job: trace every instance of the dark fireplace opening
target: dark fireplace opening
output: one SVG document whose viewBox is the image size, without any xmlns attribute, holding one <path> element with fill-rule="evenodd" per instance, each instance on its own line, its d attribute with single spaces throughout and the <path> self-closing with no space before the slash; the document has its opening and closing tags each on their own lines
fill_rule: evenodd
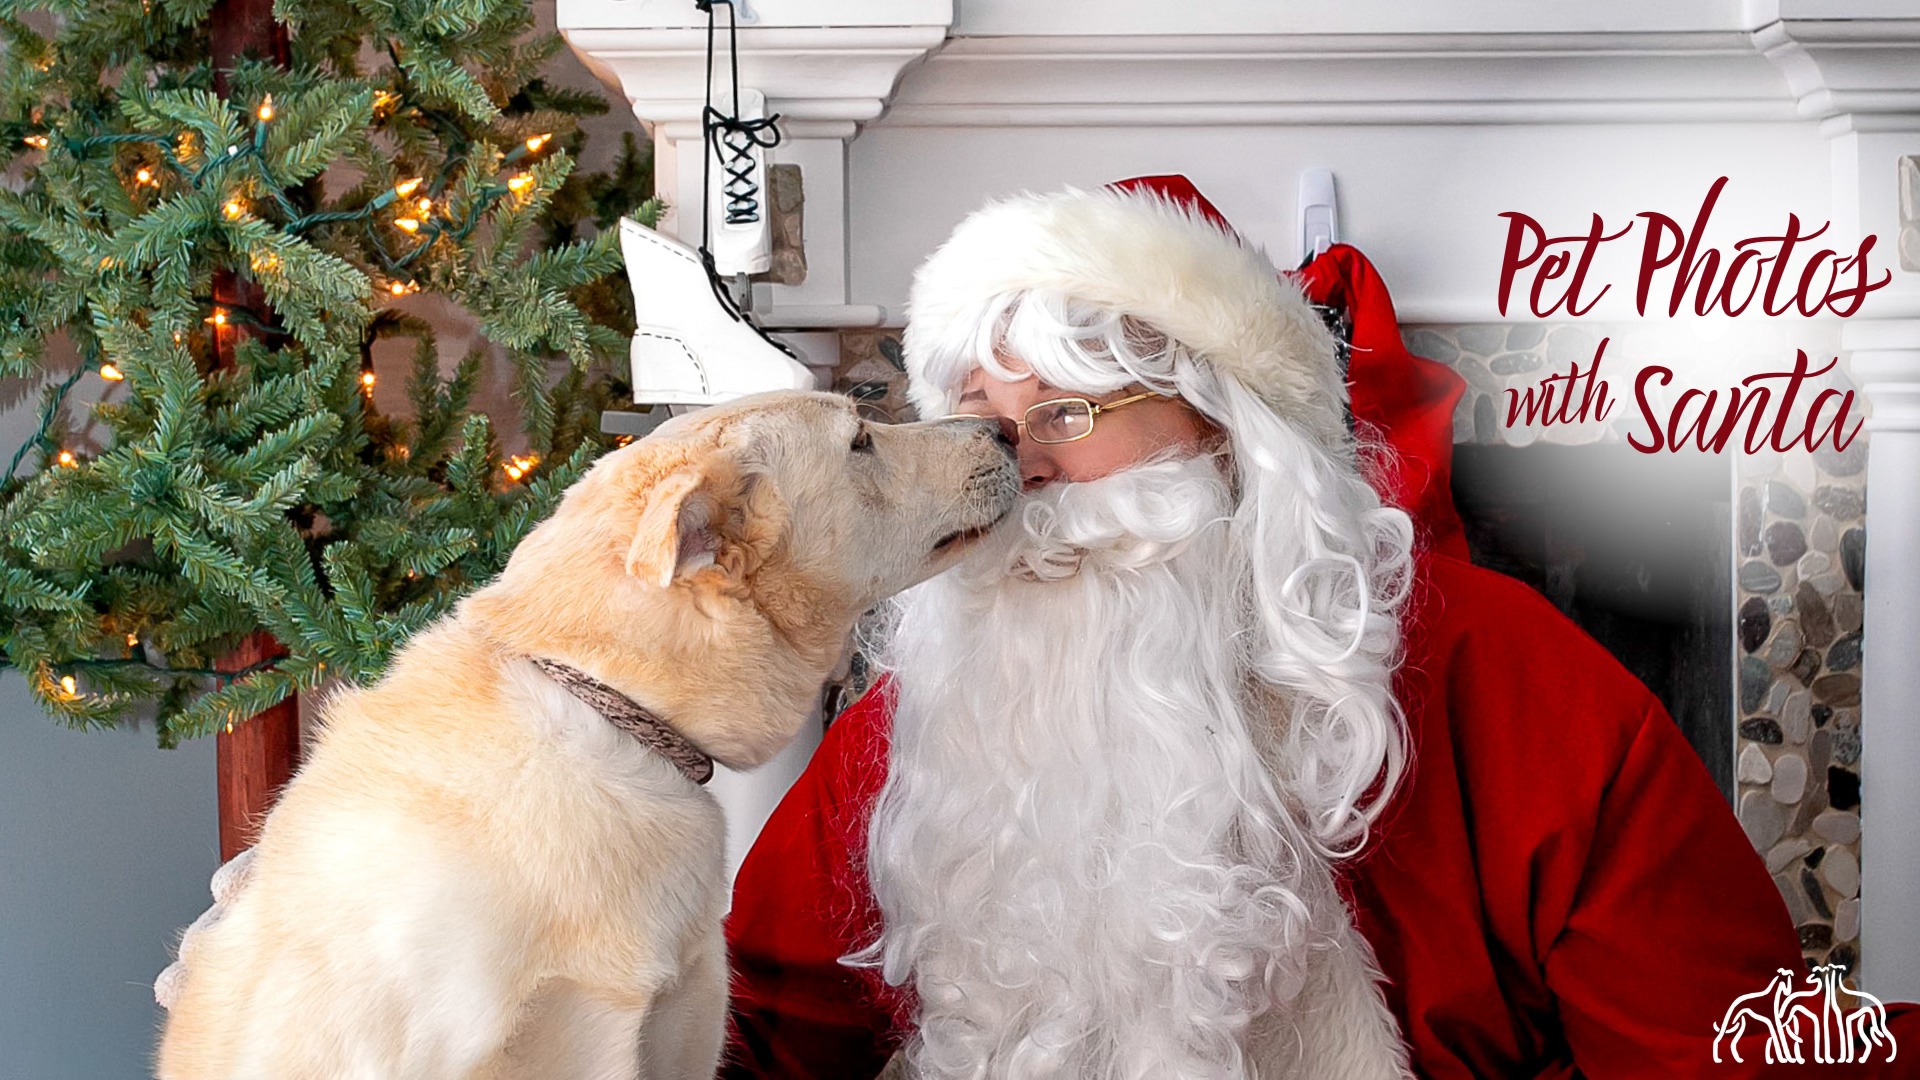
<svg viewBox="0 0 1920 1080">
<path fill-rule="evenodd" d="M 1456 445 L 1452 487 L 1474 563 L 1515 577 L 1537 590 L 1617 658 L 1664 703 L 1728 800 L 1733 801 L 1731 470 L 1727 459 L 1713 455 L 1644 455 L 1623 444 L 1571 446 L 1535 444 L 1527 447 Z"/>
</svg>

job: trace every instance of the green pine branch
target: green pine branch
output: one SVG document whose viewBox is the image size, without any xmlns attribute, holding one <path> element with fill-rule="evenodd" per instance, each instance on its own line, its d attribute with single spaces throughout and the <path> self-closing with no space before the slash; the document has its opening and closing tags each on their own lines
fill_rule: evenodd
<svg viewBox="0 0 1920 1080">
<path fill-rule="evenodd" d="M 578 174 L 578 117 L 606 111 L 604 100 L 544 81 L 560 39 L 537 33 L 519 0 L 282 0 L 274 12 L 290 29 L 291 67 L 241 62 L 219 95 L 205 51 L 210 0 L 0 0 L 0 159 L 21 181 L 0 193 L 0 375 L 39 378 L 46 390 L 37 426 L 0 482 L 0 659 L 20 671 L 49 715 L 83 727 L 154 714 L 163 744 L 220 730 L 330 677 L 376 678 L 399 643 L 500 571 L 514 546 L 611 442 L 597 430 L 601 410 L 631 405 L 619 366 L 632 319 L 612 224 L 622 212 L 657 220 L 645 144 L 629 138 L 610 173 Z M 464 308 L 487 340 L 443 373 L 431 327 L 407 309 L 430 293 Z M 507 365 L 523 454 L 504 453 L 494 419 L 471 410 L 494 355 Z M 221 663 L 245 636 L 269 632 L 287 653 L 236 672 Z M 406 412 L 385 416 L 372 389 L 388 379 L 404 382 Z M 395 339 L 412 341 L 406 372 L 375 364 Z M 102 384 L 90 413 L 70 400 L 82 379 Z"/>
</svg>

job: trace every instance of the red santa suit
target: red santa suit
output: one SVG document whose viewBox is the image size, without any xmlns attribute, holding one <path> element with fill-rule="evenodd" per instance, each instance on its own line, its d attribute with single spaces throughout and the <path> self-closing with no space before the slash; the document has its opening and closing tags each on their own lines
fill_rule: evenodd
<svg viewBox="0 0 1920 1080">
<path fill-rule="evenodd" d="M 1920 1076 L 1920 1007 L 1888 1006 L 1901 1057 L 1869 1066 L 1763 1065 L 1765 1032 L 1749 1026 L 1740 1064 L 1713 1062 L 1716 1025 L 1736 998 L 1766 988 L 1778 969 L 1805 970 L 1795 929 L 1773 882 L 1707 771 L 1659 701 L 1606 651 L 1529 587 L 1466 562 L 1464 537 L 1448 493 L 1452 409 L 1462 389 L 1450 370 L 1404 351 L 1381 279 L 1357 251 L 1337 246 L 1299 275 L 1311 300 L 1345 309 L 1352 321 L 1352 413 L 1395 447 L 1395 461 L 1372 478 L 1385 497 L 1413 513 L 1422 537 L 1413 598 L 1403 620 L 1405 658 L 1394 678 L 1412 738 L 1412 770 L 1361 854 L 1336 865 L 1342 891 L 1385 976 L 1385 995 L 1421 1076 L 1575 1078 L 1778 1075 Z M 910 1030 L 911 1000 L 838 958 L 872 942 L 879 921 L 862 866 L 868 816 L 887 774 L 890 686 L 884 680 L 835 721 L 809 767 L 767 823 L 739 873 L 727 928 L 735 974 L 733 1038 L 723 1076 L 845 1080 L 874 1076 Z"/>
</svg>

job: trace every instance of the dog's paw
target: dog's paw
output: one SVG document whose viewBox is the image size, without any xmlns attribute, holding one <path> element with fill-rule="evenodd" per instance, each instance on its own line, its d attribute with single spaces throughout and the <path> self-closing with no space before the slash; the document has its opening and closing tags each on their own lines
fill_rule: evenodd
<svg viewBox="0 0 1920 1080">
<path fill-rule="evenodd" d="M 249 847 L 220 867 L 211 878 L 209 887 L 213 902 L 183 933 L 177 952 L 178 959 L 156 976 L 153 986 L 155 1002 L 163 1009 L 171 1010 L 183 990 L 195 948 L 205 932 L 225 917 L 229 905 L 246 885 L 250 876 L 255 849 Z"/>
<path fill-rule="evenodd" d="M 153 985 L 154 998 L 157 1005 L 162 1009 L 171 1011 L 183 991 L 187 970 L 184 963 L 176 961 L 163 970 L 156 978 Z"/>
<path fill-rule="evenodd" d="M 249 878 L 256 849 L 248 847 L 219 868 L 211 878 L 210 889 L 213 899 L 217 905 L 227 904 L 245 886 Z"/>
</svg>

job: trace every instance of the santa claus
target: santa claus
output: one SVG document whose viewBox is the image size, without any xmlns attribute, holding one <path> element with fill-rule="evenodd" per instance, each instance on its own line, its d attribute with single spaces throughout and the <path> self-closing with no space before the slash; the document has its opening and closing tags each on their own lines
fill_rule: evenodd
<svg viewBox="0 0 1920 1080">
<path fill-rule="evenodd" d="M 1409 1068 L 1430 1076 L 1679 1076 L 1703 1071 L 1726 1003 L 1803 963 L 1786 907 L 1716 787 L 1659 702 L 1602 649 L 1525 586 L 1471 566 L 1446 485 L 1456 378 L 1403 350 L 1380 279 L 1352 249 L 1335 248 L 1296 280 L 1275 271 L 1180 177 L 1000 200 L 966 219 L 915 277 L 904 344 L 914 402 L 923 417 L 991 416 L 1017 441 L 1026 503 L 956 569 L 897 598 L 870 648 L 885 677 L 834 724 L 813 763 L 765 828 L 738 877 L 729 930 L 737 978 L 730 1076 L 868 1078 L 889 1059 L 911 1076 L 1020 1078 L 1387 1077 Z M 1351 365 L 1302 289 L 1351 323 Z"/>
<path fill-rule="evenodd" d="M 1284 288 L 1261 258 L 1172 202 L 1117 191 L 1002 202 L 970 220 L 921 272 L 906 344 L 919 412 L 999 416 L 1017 442 L 1029 496 L 1015 520 L 955 571 L 901 597 L 876 661 L 895 678 L 890 768 L 872 820 L 867 870 L 884 920 L 869 956 L 890 984 L 911 985 L 920 1003 L 906 1064 L 920 1077 L 1399 1076 L 1401 1045 L 1331 878 L 1330 860 L 1356 849 L 1404 769 L 1404 730 L 1389 685 L 1410 561 L 1412 524 L 1360 478 L 1331 338 L 1298 291 Z"/>
</svg>

